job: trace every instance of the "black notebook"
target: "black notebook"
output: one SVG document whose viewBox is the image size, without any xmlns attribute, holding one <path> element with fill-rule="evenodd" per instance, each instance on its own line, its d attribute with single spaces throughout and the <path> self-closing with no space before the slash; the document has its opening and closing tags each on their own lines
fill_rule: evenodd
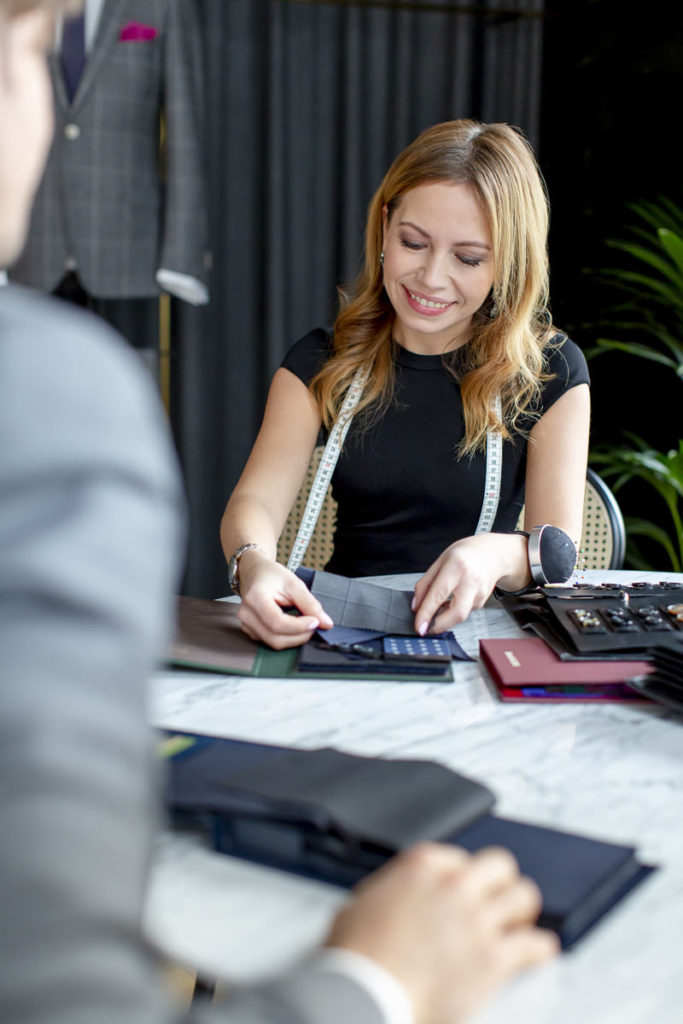
<svg viewBox="0 0 683 1024">
<path fill-rule="evenodd" d="M 472 851 L 494 844 L 510 848 L 524 872 L 538 883 L 544 900 L 540 923 L 556 931 L 564 948 L 569 948 L 654 869 L 639 862 L 635 848 L 502 818 L 491 813 L 495 797 L 486 786 L 434 762 L 359 757 L 331 749 L 305 750 L 174 732 L 163 737 L 162 750 L 168 761 L 166 802 L 177 821 L 207 829 L 215 850 L 349 888 L 399 850 L 419 840 L 436 840 L 461 845 Z"/>
<path fill-rule="evenodd" d="M 648 674 L 640 674 L 626 680 L 627 685 L 635 692 L 659 703 L 683 716 L 683 649 L 676 647 L 658 646 L 650 650 L 653 671 Z"/>
</svg>

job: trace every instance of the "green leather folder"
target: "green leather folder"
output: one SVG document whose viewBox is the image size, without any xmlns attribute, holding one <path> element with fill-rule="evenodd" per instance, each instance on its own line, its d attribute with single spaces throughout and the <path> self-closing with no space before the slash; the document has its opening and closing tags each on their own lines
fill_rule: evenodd
<svg viewBox="0 0 683 1024">
<path fill-rule="evenodd" d="M 167 662 L 177 667 L 235 675 L 278 678 L 359 679 L 370 677 L 375 680 L 435 682 L 452 683 L 453 677 L 451 663 L 426 665 L 416 662 L 414 666 L 348 656 L 336 651 L 320 651 L 320 669 L 311 670 L 310 661 L 312 652 L 310 646 L 278 651 L 249 639 L 239 626 L 237 603 L 181 596 L 177 598 L 176 633 L 167 655 Z M 297 666 L 302 651 L 306 651 L 309 664 L 306 671 L 299 671 Z"/>
</svg>

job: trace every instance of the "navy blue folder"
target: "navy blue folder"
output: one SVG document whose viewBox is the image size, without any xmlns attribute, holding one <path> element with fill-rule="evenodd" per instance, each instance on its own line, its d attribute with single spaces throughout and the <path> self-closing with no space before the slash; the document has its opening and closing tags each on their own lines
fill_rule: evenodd
<svg viewBox="0 0 683 1024">
<path fill-rule="evenodd" d="M 539 923 L 556 931 L 565 950 L 572 946 L 654 869 L 638 861 L 635 848 L 503 818 L 491 813 L 495 797 L 485 786 L 435 763 L 358 757 L 333 750 L 304 750 L 175 732 L 164 737 L 168 763 L 166 802 L 178 823 L 206 829 L 216 850 L 344 887 L 351 887 L 400 849 L 424 839 L 453 843 L 472 851 L 491 845 L 505 846 L 515 855 L 523 873 L 536 880 L 544 899 Z"/>
</svg>

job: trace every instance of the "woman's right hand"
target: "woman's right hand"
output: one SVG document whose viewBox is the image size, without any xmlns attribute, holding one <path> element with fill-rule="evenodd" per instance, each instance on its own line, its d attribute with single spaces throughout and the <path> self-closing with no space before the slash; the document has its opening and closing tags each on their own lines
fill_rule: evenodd
<svg viewBox="0 0 683 1024">
<path fill-rule="evenodd" d="M 252 639 L 261 641 L 276 649 L 282 649 L 301 645 L 309 640 L 316 628 L 328 629 L 334 624 L 321 605 L 304 583 L 292 572 L 257 549 L 251 549 L 242 555 L 239 566 L 239 580 L 241 604 L 238 614 L 243 631 Z M 288 614 L 284 608 L 295 608 L 298 614 Z"/>
</svg>

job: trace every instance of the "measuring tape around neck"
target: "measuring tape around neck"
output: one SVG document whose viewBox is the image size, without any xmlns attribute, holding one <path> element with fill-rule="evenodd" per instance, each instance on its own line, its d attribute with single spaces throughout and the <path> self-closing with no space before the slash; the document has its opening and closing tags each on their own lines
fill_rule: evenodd
<svg viewBox="0 0 683 1024">
<path fill-rule="evenodd" d="M 338 417 L 331 431 L 312 484 L 302 518 L 287 566 L 292 572 L 300 566 L 317 522 L 330 481 L 338 460 L 343 443 L 370 372 L 368 368 L 362 368 L 357 371 L 347 392 Z"/>
<path fill-rule="evenodd" d="M 348 430 L 370 372 L 366 367 L 357 371 L 347 392 L 339 415 L 331 431 L 312 485 L 293 547 L 286 567 L 294 572 L 300 566 L 319 517 L 322 506 Z M 486 466 L 484 498 L 475 534 L 490 532 L 496 515 L 500 496 L 503 446 L 502 435 L 490 428 L 487 433 L 486 452 Z M 502 406 L 500 397 L 496 396 L 492 405 L 499 421 L 502 422 Z"/>
<path fill-rule="evenodd" d="M 489 429 L 487 433 L 486 450 L 486 466 L 484 496 L 479 519 L 475 534 L 490 532 L 494 522 L 499 504 L 502 473 L 503 447 L 503 440 L 500 432 Z M 502 423 L 502 403 L 498 394 L 492 403 L 492 407 L 497 417 L 498 421 Z"/>
</svg>

